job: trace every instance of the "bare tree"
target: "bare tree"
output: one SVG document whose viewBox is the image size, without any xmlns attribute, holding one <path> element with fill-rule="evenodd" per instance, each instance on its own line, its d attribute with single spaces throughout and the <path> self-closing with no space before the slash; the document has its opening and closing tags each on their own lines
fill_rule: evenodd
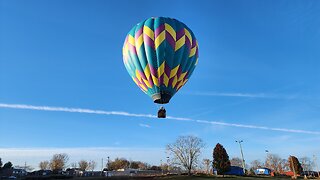
<svg viewBox="0 0 320 180">
<path fill-rule="evenodd" d="M 79 168 L 80 170 L 85 171 L 88 169 L 89 165 L 89 163 L 87 161 L 83 160 L 82 160 L 78 162 Z"/>
<path fill-rule="evenodd" d="M 231 166 L 235 166 L 242 167 L 242 159 L 241 159 L 238 157 L 234 157 L 230 160 Z"/>
<path fill-rule="evenodd" d="M 309 157 L 301 157 L 303 158 L 299 158 L 299 160 L 301 163 L 302 167 L 304 171 L 312 171 L 312 166 L 313 168 L 314 164 Z"/>
<path fill-rule="evenodd" d="M 127 159 L 123 158 L 116 158 L 115 160 L 110 162 L 108 166 L 109 170 L 113 170 L 124 169 L 129 167 L 130 163 Z"/>
<path fill-rule="evenodd" d="M 279 168 L 279 172 L 280 174 L 284 174 L 285 172 L 289 171 L 289 163 L 287 159 L 282 159 L 280 162 Z"/>
<path fill-rule="evenodd" d="M 48 170 L 49 168 L 49 163 L 50 165 L 49 161 L 41 161 L 39 164 L 39 168 L 42 170 Z"/>
<path fill-rule="evenodd" d="M 281 173 L 281 169 L 283 161 L 283 159 L 281 159 L 278 155 L 274 154 L 268 154 L 266 159 L 265 166 L 270 169 L 271 169 L 276 173 L 280 174 Z"/>
<path fill-rule="evenodd" d="M 201 139 L 197 137 L 193 136 L 180 136 L 174 143 L 170 144 L 168 144 L 166 148 L 169 153 L 173 156 L 172 161 L 172 163 L 183 167 L 188 171 L 188 175 L 191 175 L 191 170 L 197 165 L 199 156 L 201 152 L 201 150 L 205 145 Z"/>
<path fill-rule="evenodd" d="M 255 170 L 262 167 L 263 165 L 263 163 L 259 160 L 254 160 L 250 163 L 251 169 Z"/>
<path fill-rule="evenodd" d="M 91 160 L 90 162 L 89 160 L 88 169 L 90 169 L 92 172 L 94 170 L 97 164 L 95 161 Z"/>
<path fill-rule="evenodd" d="M 203 164 L 205 168 L 206 174 L 209 174 L 210 169 L 212 161 L 209 159 L 203 159 Z"/>
<path fill-rule="evenodd" d="M 139 165 L 139 169 L 144 170 L 148 169 L 150 166 L 148 163 L 140 162 Z"/>
<path fill-rule="evenodd" d="M 54 154 L 50 162 L 50 166 L 51 170 L 55 171 L 59 170 L 63 170 L 66 166 L 66 164 L 69 159 L 68 155 L 64 153 L 62 154 Z"/>
</svg>

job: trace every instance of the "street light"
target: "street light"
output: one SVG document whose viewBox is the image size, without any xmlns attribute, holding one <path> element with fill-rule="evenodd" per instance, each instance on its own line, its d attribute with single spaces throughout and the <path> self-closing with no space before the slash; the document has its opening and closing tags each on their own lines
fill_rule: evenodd
<svg viewBox="0 0 320 180">
<path fill-rule="evenodd" d="M 242 140 L 236 140 L 235 142 L 239 143 L 241 154 L 242 160 L 242 164 L 244 175 L 245 173 L 245 162 L 243 154 L 242 145 L 240 144 L 244 141 Z"/>
<path fill-rule="evenodd" d="M 269 163 L 269 150 L 266 149 L 265 151 L 266 155 L 266 162 L 265 160 L 266 163 L 265 167 L 272 169 L 271 168 L 271 167 Z"/>
<path fill-rule="evenodd" d="M 109 159 L 110 157 L 108 155 L 107 160 L 107 168 L 109 171 Z"/>
<path fill-rule="evenodd" d="M 107 158 L 107 179 L 109 176 L 109 155 Z"/>
</svg>

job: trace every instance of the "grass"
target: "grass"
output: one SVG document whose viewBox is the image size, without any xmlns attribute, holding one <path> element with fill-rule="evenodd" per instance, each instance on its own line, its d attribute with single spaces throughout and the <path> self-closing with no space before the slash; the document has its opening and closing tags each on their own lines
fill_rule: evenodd
<svg viewBox="0 0 320 180">
<path fill-rule="evenodd" d="M 224 177 L 220 176 L 208 176 L 202 175 L 198 176 L 194 175 L 196 176 L 172 176 L 152 177 L 113 177 L 109 178 L 105 177 L 93 177 L 83 178 L 85 177 L 79 178 L 73 178 L 73 180 L 109 180 L 121 180 L 119 179 L 128 180 L 140 180 L 138 179 L 145 180 L 208 180 L 212 179 L 229 180 L 243 179 L 241 180 L 288 180 L 292 178 L 288 177 L 279 177 L 259 176 L 254 176 L 250 177 L 246 176 L 247 177 L 237 176 L 228 176 Z M 303 179 L 303 177 L 299 177 L 298 179 Z"/>
</svg>

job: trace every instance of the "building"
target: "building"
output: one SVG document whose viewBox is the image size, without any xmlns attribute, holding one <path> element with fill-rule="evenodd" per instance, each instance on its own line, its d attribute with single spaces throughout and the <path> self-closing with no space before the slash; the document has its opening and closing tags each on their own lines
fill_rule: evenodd
<svg viewBox="0 0 320 180">
<path fill-rule="evenodd" d="M 230 166 L 230 170 L 224 174 L 227 175 L 236 175 L 243 176 L 244 174 L 243 168 L 242 167 L 234 166 Z"/>
<path fill-rule="evenodd" d="M 271 175 L 272 172 L 271 169 L 267 168 L 259 168 L 255 170 L 255 174 L 258 175 Z"/>
</svg>

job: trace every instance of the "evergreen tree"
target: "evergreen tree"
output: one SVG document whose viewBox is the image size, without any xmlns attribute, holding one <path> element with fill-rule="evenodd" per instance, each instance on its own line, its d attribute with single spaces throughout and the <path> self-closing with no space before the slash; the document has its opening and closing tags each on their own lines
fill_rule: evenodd
<svg viewBox="0 0 320 180">
<path fill-rule="evenodd" d="M 218 174 L 220 174 L 224 175 L 224 173 L 230 170 L 230 162 L 229 157 L 225 149 L 222 145 L 218 143 L 215 147 L 213 151 L 213 165 L 216 170 L 217 170 Z"/>
<path fill-rule="evenodd" d="M 2 163 L 2 159 L 0 157 L 0 171 L 1 169 L 3 164 Z"/>
<path fill-rule="evenodd" d="M 5 163 L 3 167 L 3 169 L 11 169 L 13 165 L 10 161 L 6 163 Z"/>
</svg>

